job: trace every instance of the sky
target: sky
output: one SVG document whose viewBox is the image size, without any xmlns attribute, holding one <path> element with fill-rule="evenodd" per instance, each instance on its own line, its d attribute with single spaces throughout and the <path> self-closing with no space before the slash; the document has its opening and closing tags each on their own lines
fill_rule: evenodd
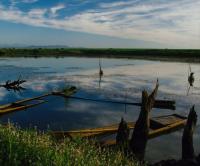
<svg viewBox="0 0 200 166">
<path fill-rule="evenodd" d="M 200 49 L 200 0 L 0 0 L 0 45 L 38 45 L 66 45 L 72 47 L 104 47 L 108 48 L 112 47 L 123 48 L 196 48 Z"/>
</svg>

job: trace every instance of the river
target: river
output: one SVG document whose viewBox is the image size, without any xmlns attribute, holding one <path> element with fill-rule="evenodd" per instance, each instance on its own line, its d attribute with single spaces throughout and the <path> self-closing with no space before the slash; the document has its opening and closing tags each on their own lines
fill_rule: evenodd
<svg viewBox="0 0 200 166">
<path fill-rule="evenodd" d="M 0 82 L 3 83 L 7 80 L 16 80 L 20 76 L 27 81 L 23 86 L 27 89 L 19 93 L 0 88 L 0 104 L 4 104 L 25 98 L 37 96 L 50 91 L 59 90 L 64 87 L 73 85 L 77 87 L 78 91 L 74 96 L 96 99 L 110 100 L 132 102 L 141 102 L 141 92 L 145 89 L 150 93 L 154 87 L 158 77 L 159 81 L 159 89 L 157 99 L 163 99 L 176 100 L 176 105 L 177 109 L 174 111 L 169 110 L 153 109 L 150 115 L 153 117 L 161 115 L 167 115 L 175 113 L 185 116 L 187 116 L 192 105 L 194 105 L 199 117 L 200 115 L 200 68 L 199 64 L 190 64 L 191 68 L 194 73 L 195 77 L 194 87 L 191 87 L 188 94 L 188 84 L 187 80 L 189 65 L 188 63 L 168 62 L 141 60 L 129 59 L 110 59 L 102 58 L 101 63 L 104 74 L 100 82 L 99 75 L 99 58 L 78 58 L 69 57 L 65 58 L 0 58 Z M 1 123 L 5 123 L 9 121 L 23 128 L 36 128 L 40 130 L 64 130 L 79 129 L 91 127 L 98 127 L 115 123 L 119 123 L 122 116 L 127 121 L 133 121 L 137 120 L 140 108 L 135 106 L 106 103 L 93 102 L 73 99 L 65 99 L 61 97 L 50 96 L 46 98 L 47 102 L 39 106 L 7 115 L 0 118 Z M 182 130 L 150 140 L 148 143 L 146 154 L 146 159 L 153 162 L 163 159 L 174 158 L 181 158 L 181 144 Z M 196 154 L 200 152 L 200 144 L 199 140 L 200 136 L 200 119 L 194 134 L 194 142 Z"/>
</svg>

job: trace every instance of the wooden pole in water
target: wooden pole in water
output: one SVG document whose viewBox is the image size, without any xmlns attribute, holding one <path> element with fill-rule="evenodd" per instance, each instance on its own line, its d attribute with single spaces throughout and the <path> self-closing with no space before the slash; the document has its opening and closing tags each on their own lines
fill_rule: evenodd
<svg viewBox="0 0 200 166">
<path fill-rule="evenodd" d="M 116 144 L 121 148 L 119 149 L 123 150 L 125 154 L 127 154 L 129 146 L 129 134 L 130 130 L 126 121 L 125 122 L 123 118 L 122 118 L 118 128 L 116 139 Z"/>
<path fill-rule="evenodd" d="M 194 159 L 195 157 L 194 149 L 193 144 L 193 134 L 196 126 L 197 120 L 197 115 L 194 109 L 194 105 L 190 110 L 190 112 L 188 116 L 187 122 L 185 127 L 184 130 L 182 138 L 182 158 L 183 160 Z"/>
<path fill-rule="evenodd" d="M 138 119 L 135 126 L 130 143 L 130 150 L 133 152 L 134 156 L 135 157 L 141 161 L 144 159 L 145 152 L 146 146 L 148 139 L 150 123 L 149 113 L 153 107 L 155 100 L 156 95 L 158 90 L 158 87 L 159 85 L 157 80 L 156 86 L 153 92 L 149 96 L 148 93 L 144 90 L 142 93 L 142 102 L 141 111 Z"/>
</svg>

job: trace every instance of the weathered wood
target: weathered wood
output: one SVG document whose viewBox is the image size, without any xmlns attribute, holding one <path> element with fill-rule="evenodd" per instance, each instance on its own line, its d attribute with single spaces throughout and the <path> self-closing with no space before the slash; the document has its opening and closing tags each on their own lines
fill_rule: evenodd
<svg viewBox="0 0 200 166">
<path fill-rule="evenodd" d="M 187 118 L 179 115 L 177 114 L 170 114 L 172 115 L 168 115 L 156 117 L 150 119 L 150 128 L 151 130 L 148 138 L 153 138 L 162 135 L 166 133 L 166 134 L 183 127 L 185 125 L 186 121 Z M 67 137 L 67 136 L 74 137 L 89 137 L 104 136 L 111 135 L 117 133 L 119 124 L 112 124 L 114 125 L 110 125 L 96 128 L 82 129 L 82 130 L 62 131 L 58 131 L 50 132 L 50 134 L 58 138 Z M 127 125 L 129 129 L 134 129 L 135 125 L 135 122 L 127 122 Z M 107 144 L 105 140 L 105 145 L 112 145 L 116 144 L 116 141 L 112 141 L 114 140 L 110 141 L 115 143 L 113 144 Z"/>
<path fill-rule="evenodd" d="M 50 134 L 56 137 L 61 138 L 61 137 L 70 135 L 72 137 L 78 137 L 76 136 L 83 137 L 92 137 L 104 135 L 111 135 L 116 133 L 118 129 L 118 124 L 114 124 L 112 125 L 96 128 L 84 129 L 80 130 L 64 131 L 58 131 L 50 132 Z M 135 125 L 135 122 L 128 122 L 127 125 L 129 128 L 129 129 L 133 129 Z"/>
<path fill-rule="evenodd" d="M 99 76 L 102 77 L 103 75 L 103 71 L 101 65 L 101 61 L 99 57 Z"/>
<path fill-rule="evenodd" d="M 23 80 L 19 78 L 18 80 L 13 81 L 9 80 L 5 82 L 7 83 L 0 85 L 0 87 L 3 87 L 7 89 L 8 91 L 13 90 L 16 92 L 18 91 L 19 93 L 21 90 L 25 90 L 26 89 L 22 87 L 21 84 L 23 84 L 23 83 L 27 81 L 25 80 Z"/>
<path fill-rule="evenodd" d="M 64 92 L 50 92 L 52 93 L 48 93 L 35 97 L 21 100 L 0 106 L 0 115 L 3 115 L 17 111 L 25 110 L 25 109 L 29 108 L 42 104 L 47 101 L 42 100 L 38 100 L 48 96 L 53 95 L 57 95 L 62 93 Z M 71 95 L 75 93 L 76 91 L 74 87 L 69 87 L 71 88 L 68 88 L 64 94 L 66 94 L 70 96 Z M 34 103 L 28 103 L 30 102 L 36 102 Z"/>
<path fill-rule="evenodd" d="M 121 149 L 122 151 L 123 149 L 124 153 L 127 153 L 129 146 L 128 148 L 129 144 L 129 134 L 130 130 L 126 122 L 127 121 L 122 120 L 124 119 L 122 118 L 118 128 L 116 139 L 116 143 Z"/>
<path fill-rule="evenodd" d="M 133 153 L 135 157 L 141 161 L 144 159 L 145 151 L 149 133 L 150 122 L 149 115 L 150 112 L 153 107 L 159 84 L 158 85 L 158 80 L 155 88 L 153 92 L 148 96 L 148 93 L 144 90 L 142 93 L 142 102 L 141 111 L 138 119 L 135 126 L 130 143 L 130 148 Z"/>
<path fill-rule="evenodd" d="M 40 99 L 48 96 L 53 95 L 50 93 L 49 93 L 39 96 L 31 98 L 21 100 L 17 101 L 7 104 L 0 106 L 0 110 L 5 109 L 11 107 L 15 105 L 23 104 L 23 103 L 31 101 Z"/>
<path fill-rule="evenodd" d="M 182 159 L 185 160 L 190 159 L 194 159 L 195 157 L 194 149 L 193 144 L 193 134 L 196 126 L 197 120 L 197 115 L 194 109 L 194 105 L 190 110 L 190 113 L 189 113 L 186 126 L 185 126 L 182 138 Z"/>
<path fill-rule="evenodd" d="M 163 135 L 168 134 L 172 132 L 176 131 L 184 127 L 186 123 L 187 119 L 188 118 L 175 114 L 171 114 L 173 115 L 162 116 L 156 117 L 151 119 L 150 122 L 150 129 L 148 137 L 148 139 L 150 139 Z M 108 140 L 106 140 L 101 142 L 101 145 L 104 146 L 112 146 L 116 145 L 116 140 L 112 139 Z"/>
<path fill-rule="evenodd" d="M 20 104 L 13 104 L 9 107 L 5 107 L 7 108 L 0 109 L 0 116 L 4 115 L 17 111 L 25 110 L 25 109 L 34 107 L 44 103 L 46 102 L 42 100 L 37 100 L 36 103 L 32 104 L 27 104 L 29 103 L 25 104 L 26 103 Z"/>
<path fill-rule="evenodd" d="M 62 91 L 54 92 L 51 93 L 52 95 L 65 97 L 66 98 L 70 97 L 72 95 L 77 92 L 77 88 L 73 86 L 71 87 L 70 87 Z"/>
<path fill-rule="evenodd" d="M 176 102 L 172 100 L 155 100 L 155 102 L 153 108 L 168 109 L 175 110 L 176 108 L 175 103 L 176 105 Z"/>
<path fill-rule="evenodd" d="M 194 82 L 195 78 L 194 77 L 194 73 L 192 71 L 188 77 L 188 82 L 191 87 L 193 87 Z"/>
</svg>

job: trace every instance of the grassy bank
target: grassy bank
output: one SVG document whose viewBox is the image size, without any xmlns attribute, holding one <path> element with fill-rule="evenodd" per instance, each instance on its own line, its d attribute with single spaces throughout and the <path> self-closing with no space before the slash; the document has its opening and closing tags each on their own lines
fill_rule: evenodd
<svg viewBox="0 0 200 166">
<path fill-rule="evenodd" d="M 200 62 L 200 50 L 190 49 L 98 49 L 70 48 L 63 48 L 53 49 L 41 48 L 27 49 L 4 48 L 0 49 L 0 57 L 65 57 L 69 56 L 82 57 L 96 57 L 117 58 L 131 58 L 144 59 L 161 60 L 165 60 L 193 62 Z"/>
<path fill-rule="evenodd" d="M 91 166 L 106 165 L 115 166 L 119 165 L 135 166 L 140 164 L 132 160 L 125 158 L 123 154 L 116 150 L 103 149 L 86 140 L 82 140 L 78 138 L 72 141 L 66 139 L 61 142 L 56 141 L 48 135 L 43 133 L 39 133 L 35 131 L 17 129 L 13 127 L 4 127 L 0 126 L 0 165 L 19 166 L 23 165 L 48 166 L 67 166 L 84 165 Z"/>
</svg>

